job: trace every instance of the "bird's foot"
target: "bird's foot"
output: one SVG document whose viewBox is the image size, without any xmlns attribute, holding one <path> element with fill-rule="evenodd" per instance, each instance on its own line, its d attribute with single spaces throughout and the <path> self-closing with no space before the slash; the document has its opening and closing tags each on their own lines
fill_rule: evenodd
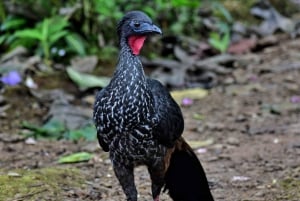
<svg viewBox="0 0 300 201">
<path fill-rule="evenodd" d="M 159 196 L 158 196 L 153 200 L 155 201 L 159 201 Z"/>
</svg>

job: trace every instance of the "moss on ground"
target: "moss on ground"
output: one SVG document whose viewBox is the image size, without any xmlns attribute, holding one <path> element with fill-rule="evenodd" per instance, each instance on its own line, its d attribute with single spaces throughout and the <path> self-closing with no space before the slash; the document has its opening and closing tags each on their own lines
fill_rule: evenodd
<svg viewBox="0 0 300 201">
<path fill-rule="evenodd" d="M 281 197 L 281 199 L 292 200 L 296 200 L 300 199 L 300 190 L 299 192 L 300 186 L 300 179 L 298 178 L 287 178 L 279 182 L 281 188 L 282 188 L 284 193 L 284 197 Z"/>
<path fill-rule="evenodd" d="M 52 168 L 43 168 L 45 169 L 29 170 L 13 170 L 9 172 L 5 171 L 5 172 L 0 171 L 0 200 L 6 200 L 4 201 L 15 200 L 26 200 L 30 201 L 37 200 L 63 200 L 63 196 L 65 191 L 75 189 L 83 186 L 84 180 L 80 173 L 80 171 L 76 169 Z"/>
</svg>

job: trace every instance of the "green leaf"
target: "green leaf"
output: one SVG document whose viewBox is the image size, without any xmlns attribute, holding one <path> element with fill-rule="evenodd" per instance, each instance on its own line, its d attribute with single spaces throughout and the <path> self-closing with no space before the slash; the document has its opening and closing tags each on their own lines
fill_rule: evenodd
<svg viewBox="0 0 300 201">
<path fill-rule="evenodd" d="M 198 8 L 200 5 L 200 1 L 198 0 L 171 0 L 172 6 L 177 7 L 181 7 L 185 6 L 193 8 Z"/>
<path fill-rule="evenodd" d="M 59 39 L 67 35 L 68 33 L 67 31 L 63 30 L 64 31 L 57 32 L 49 36 L 49 44 L 50 46 L 57 42 Z"/>
<path fill-rule="evenodd" d="M 199 120 L 203 120 L 204 119 L 204 115 L 198 113 L 194 113 L 193 115 L 193 119 Z"/>
<path fill-rule="evenodd" d="M 144 10 L 149 16 L 154 17 L 156 14 L 156 10 L 150 7 L 145 6 L 147 7 L 143 8 L 143 12 Z"/>
<path fill-rule="evenodd" d="M 65 156 L 59 158 L 58 163 L 73 163 L 86 161 L 90 160 L 93 156 L 93 155 L 87 152 L 79 152 L 77 153 L 76 153 Z"/>
<path fill-rule="evenodd" d="M 225 31 L 225 33 L 221 38 L 221 34 L 214 32 L 213 31 L 210 35 L 209 41 L 210 45 L 211 45 L 218 50 L 223 53 L 226 52 L 227 49 L 229 45 L 230 41 L 230 34 L 228 30 L 226 33 Z"/>
<path fill-rule="evenodd" d="M 222 39 L 222 41 L 223 47 L 222 52 L 226 52 L 227 49 L 230 43 L 230 36 L 229 32 L 226 32 Z"/>
<path fill-rule="evenodd" d="M 42 40 L 45 41 L 46 41 L 49 35 L 48 33 L 50 32 L 48 32 L 49 28 L 49 19 L 44 19 L 42 23 L 42 27 L 41 27 L 42 29 L 41 30 Z"/>
<path fill-rule="evenodd" d="M 213 7 L 216 11 L 220 12 L 221 15 L 225 17 L 226 21 L 230 23 L 233 22 L 233 19 L 230 13 L 221 3 L 215 2 L 213 3 Z"/>
<path fill-rule="evenodd" d="M 50 37 L 51 35 L 61 31 L 65 29 L 69 24 L 69 22 L 65 19 L 61 17 L 57 16 L 57 17 L 50 18 L 49 21 L 49 33 Z"/>
<path fill-rule="evenodd" d="M 63 123 L 54 119 L 52 119 L 42 126 L 38 126 L 25 121 L 26 122 L 22 122 L 22 126 L 32 131 L 34 136 L 37 137 L 42 137 L 57 138 L 61 137 L 63 132 L 65 131 L 65 127 Z"/>
<path fill-rule="evenodd" d="M 0 38 L 0 45 L 3 44 L 7 37 L 7 35 L 1 35 Z"/>
<path fill-rule="evenodd" d="M 65 39 L 66 39 L 66 43 L 67 42 L 69 47 L 77 53 L 82 56 L 86 55 L 86 51 L 85 49 L 84 42 L 81 37 L 77 34 L 75 34 L 71 33 L 73 34 L 68 34 Z"/>
<path fill-rule="evenodd" d="M 68 75 L 72 81 L 76 83 L 82 90 L 93 87 L 103 87 L 107 86 L 111 78 L 103 76 L 98 77 L 93 75 L 82 73 L 79 72 L 75 70 L 72 67 L 68 67 L 67 70 Z"/>
<path fill-rule="evenodd" d="M 115 2 L 113 1 L 102 0 L 98 0 L 99 4 L 100 3 L 99 7 L 97 7 L 97 10 L 99 14 L 106 16 L 111 16 L 113 14 L 112 9 L 115 8 Z"/>
<path fill-rule="evenodd" d="M 6 31 L 16 29 L 20 27 L 26 23 L 26 20 L 18 18 L 6 18 L 8 19 L 4 21 L 2 25 L 1 23 L 0 30 L 1 31 Z"/>
<path fill-rule="evenodd" d="M 19 46 L 22 46 L 28 48 L 26 49 L 31 49 L 33 46 L 37 44 L 37 40 L 36 39 L 28 38 L 21 38 L 14 36 L 16 35 L 11 35 L 11 36 L 7 38 L 6 43 L 9 44 L 10 49 L 13 49 Z"/>
<path fill-rule="evenodd" d="M 17 37 L 23 38 L 27 38 L 39 40 L 41 41 L 43 38 L 41 37 L 43 37 L 41 32 L 39 30 L 33 29 L 24 29 L 26 30 L 17 31 L 14 35 Z"/>
<path fill-rule="evenodd" d="M 87 126 L 77 130 L 72 130 L 67 133 L 68 135 L 68 139 L 76 141 L 82 139 L 90 141 L 92 141 L 96 140 L 96 130 L 94 125 L 89 125 Z"/>
<path fill-rule="evenodd" d="M 42 127 L 43 130 L 50 134 L 57 134 L 61 133 L 65 130 L 65 126 L 63 122 L 57 120 L 52 118 L 53 119 L 51 119 L 45 123 Z"/>
</svg>

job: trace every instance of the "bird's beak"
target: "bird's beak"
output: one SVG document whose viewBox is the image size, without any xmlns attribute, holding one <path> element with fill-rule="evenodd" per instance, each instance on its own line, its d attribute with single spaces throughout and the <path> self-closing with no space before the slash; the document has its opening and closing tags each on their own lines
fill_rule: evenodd
<svg viewBox="0 0 300 201">
<path fill-rule="evenodd" d="M 161 29 L 157 26 L 153 24 L 146 23 L 142 23 L 140 29 L 136 31 L 139 32 L 141 34 L 152 34 L 150 33 L 162 34 L 162 33 Z"/>
<path fill-rule="evenodd" d="M 162 34 L 162 33 L 161 29 L 157 26 L 153 24 L 152 27 L 153 32 L 158 34 Z"/>
</svg>

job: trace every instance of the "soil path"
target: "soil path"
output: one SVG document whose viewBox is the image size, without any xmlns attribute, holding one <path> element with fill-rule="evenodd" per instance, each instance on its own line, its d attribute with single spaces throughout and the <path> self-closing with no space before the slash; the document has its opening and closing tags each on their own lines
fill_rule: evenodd
<svg viewBox="0 0 300 201">
<path fill-rule="evenodd" d="M 243 55 L 245 63 L 237 66 L 232 75 L 224 78 L 226 84 L 212 89 L 207 97 L 194 102 L 192 106 L 183 108 L 186 125 L 184 136 L 188 140 L 202 144 L 206 142 L 206 146 L 199 146 L 195 145 L 195 149 L 206 171 L 208 178 L 212 185 L 212 192 L 216 201 L 253 201 L 280 201 L 284 200 L 295 201 L 300 201 L 300 44 L 300 40 L 283 41 L 277 46 L 266 48 L 261 52 L 254 54 Z M 20 129 L 14 120 L 27 110 L 22 107 L 15 107 L 11 118 L 2 118 L 0 125 L 4 130 L 0 132 L 0 176 L 19 169 L 32 170 L 43 170 L 43 168 L 76 168 L 80 170 L 76 176 L 82 176 L 82 187 L 63 185 L 58 194 L 52 193 L 50 189 L 32 194 L 28 193 L 23 199 L 16 199 L 19 195 L 8 198 L 0 197 L 4 200 L 38 200 L 37 195 L 45 200 L 100 200 L 113 201 L 124 200 L 124 196 L 118 183 L 114 176 L 107 154 L 100 150 L 96 142 L 79 142 L 39 140 L 33 145 L 29 145 L 14 135 Z M 88 151 L 95 154 L 92 160 L 85 163 L 66 165 L 60 165 L 55 162 L 60 156 L 79 151 Z M 145 168 L 141 167 L 136 169 L 136 180 L 141 200 L 151 200 L 149 178 Z M 45 111 L 33 111 L 30 116 L 36 121 L 42 116 Z M 23 101 L 30 102 L 34 100 L 21 93 Z M 165 193 L 161 199 L 165 201 L 170 200 Z"/>
</svg>

